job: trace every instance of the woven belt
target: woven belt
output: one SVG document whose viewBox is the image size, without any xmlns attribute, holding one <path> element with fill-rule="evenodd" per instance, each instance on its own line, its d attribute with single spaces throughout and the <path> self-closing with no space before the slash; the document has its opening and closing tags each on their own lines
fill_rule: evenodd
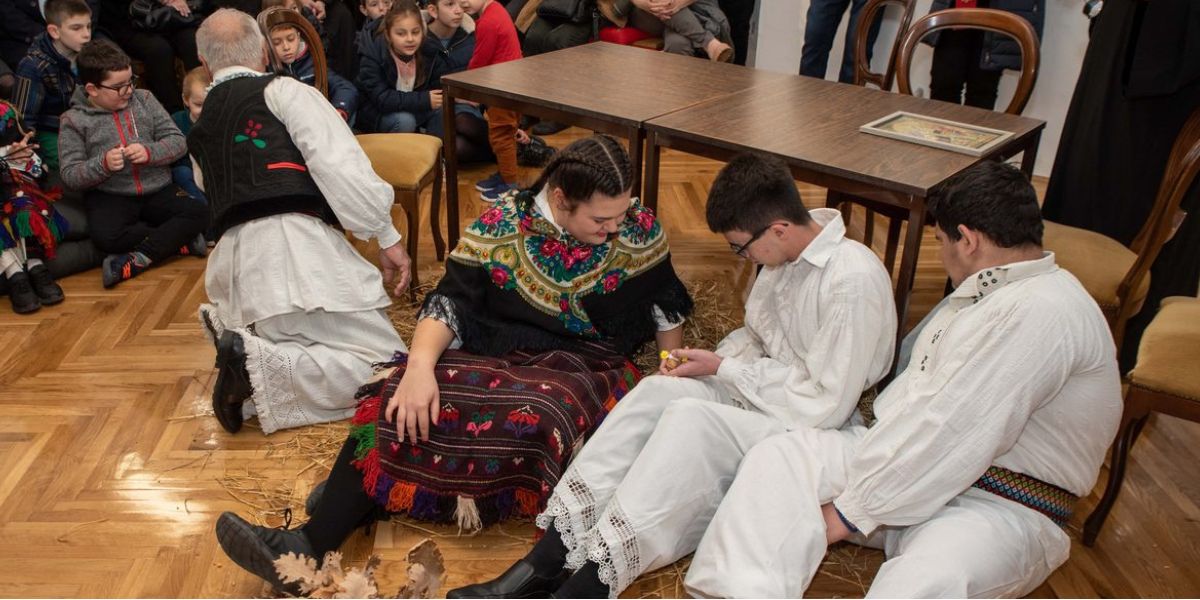
<svg viewBox="0 0 1200 600">
<path fill-rule="evenodd" d="M 1059 526 L 1065 528 L 1071 516 L 1078 497 L 1064 489 L 1036 478 L 1001 467 L 991 466 L 972 486 L 1026 506 L 1046 516 Z"/>
</svg>

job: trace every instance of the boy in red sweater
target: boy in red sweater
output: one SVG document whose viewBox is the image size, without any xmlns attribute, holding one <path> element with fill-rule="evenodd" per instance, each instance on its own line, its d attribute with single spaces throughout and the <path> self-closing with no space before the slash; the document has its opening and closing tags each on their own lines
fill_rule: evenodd
<svg viewBox="0 0 1200 600">
<path fill-rule="evenodd" d="M 520 59 L 522 55 L 516 29 L 510 16 L 504 7 L 494 0 L 463 0 L 470 13 L 477 14 L 475 29 L 475 48 L 467 69 L 472 69 Z M 493 151 L 497 158 L 499 172 L 477 183 L 476 187 L 484 200 L 494 202 L 504 193 L 517 188 L 517 148 L 518 116 L 516 112 L 489 106 L 487 113 L 489 140 Z"/>
</svg>

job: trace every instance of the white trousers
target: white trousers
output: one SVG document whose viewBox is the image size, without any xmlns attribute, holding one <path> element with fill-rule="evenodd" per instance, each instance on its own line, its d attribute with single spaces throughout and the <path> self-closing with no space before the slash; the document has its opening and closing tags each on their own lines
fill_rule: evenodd
<svg viewBox="0 0 1200 600">
<path fill-rule="evenodd" d="M 846 485 L 847 466 L 865 429 L 849 425 L 841 431 L 802 429 L 777 435 L 758 444 L 746 455 L 734 481 L 698 547 L 685 581 L 686 590 L 695 597 L 739 597 L 790 598 L 802 596 L 826 554 L 825 528 L 820 506 L 835 499 Z M 900 528 L 881 528 L 869 538 L 857 536 L 856 543 L 884 548 L 887 558 L 866 596 L 871 598 L 992 597 L 1020 597 L 1031 592 L 1068 558 L 1070 538 L 1048 518 L 1024 506 L 978 489 L 968 489 L 920 525 Z"/>
<path fill-rule="evenodd" d="M 229 326 L 243 337 L 253 395 L 243 408 L 246 416 L 257 415 L 264 434 L 287 428 L 345 419 L 353 414 L 357 402 L 354 396 L 358 388 L 371 377 L 374 363 L 387 360 L 397 351 L 406 351 L 406 346 L 382 309 L 337 313 L 320 310 L 300 313 L 290 313 L 264 319 L 253 324 L 231 324 L 220 318 L 219 309 L 205 303 L 201 308 L 201 320 L 206 314 L 219 334 Z"/>
<path fill-rule="evenodd" d="M 538 521 L 539 527 L 555 526 L 568 549 L 567 568 L 578 569 L 587 559 L 600 564 L 600 579 L 609 586 L 610 596 L 614 598 L 641 574 L 667 565 L 694 552 L 735 475 L 743 456 L 758 442 L 785 430 L 777 420 L 736 406 L 719 384 L 705 380 L 652 376 L 643 380 L 617 405 L 571 463 Z"/>
</svg>

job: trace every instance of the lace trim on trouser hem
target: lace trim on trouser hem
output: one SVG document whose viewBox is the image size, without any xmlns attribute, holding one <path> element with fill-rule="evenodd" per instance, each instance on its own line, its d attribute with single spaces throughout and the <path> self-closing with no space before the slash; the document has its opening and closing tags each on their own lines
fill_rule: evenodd
<svg viewBox="0 0 1200 600">
<path fill-rule="evenodd" d="M 294 386 L 292 361 L 288 356 L 275 350 L 270 343 L 252 335 L 245 330 L 235 330 L 242 336 L 246 355 L 246 366 L 253 392 L 249 401 L 253 402 L 263 433 L 268 434 L 278 430 L 313 423 L 312 419 L 297 400 Z"/>
<path fill-rule="evenodd" d="M 589 536 L 587 558 L 599 566 L 598 574 L 600 581 L 609 587 L 609 599 L 615 599 L 624 590 L 630 586 L 642 572 L 642 563 L 638 546 L 636 532 L 623 511 L 617 499 L 613 497 L 596 527 Z"/>
<path fill-rule="evenodd" d="M 597 508 L 594 496 L 575 468 L 570 465 L 547 503 L 546 509 L 536 517 L 536 525 L 546 531 L 552 524 L 558 532 L 567 550 L 565 568 L 572 571 L 581 567 L 587 558 L 586 537 L 596 523 Z"/>
</svg>

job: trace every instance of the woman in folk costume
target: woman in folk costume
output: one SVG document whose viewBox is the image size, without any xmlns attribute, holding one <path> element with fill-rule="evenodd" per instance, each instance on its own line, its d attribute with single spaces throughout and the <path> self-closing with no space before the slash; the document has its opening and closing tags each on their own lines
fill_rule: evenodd
<svg viewBox="0 0 1200 600">
<path fill-rule="evenodd" d="M 536 516 L 578 447 L 641 376 L 627 358 L 653 338 L 661 349 L 681 347 L 683 318 L 692 310 L 692 301 L 673 269 L 663 229 L 652 213 L 631 197 L 632 171 L 626 151 L 609 135 L 578 140 L 554 157 L 531 189 L 507 195 L 471 225 L 446 264 L 446 274 L 421 309 L 409 354 L 399 354 L 359 391 L 361 402 L 348 438 L 329 477 L 308 500 L 312 519 L 300 530 L 258 528 L 231 513 L 223 513 L 215 526 L 220 544 L 235 563 L 282 588 L 271 561 L 289 551 L 322 559 L 378 508 L 476 529 L 511 516 Z"/>
<path fill-rule="evenodd" d="M 45 193 L 38 183 L 45 173 L 40 159 L 29 142 L 33 133 L 22 130 L 17 110 L 7 102 L 0 99 L 0 227 L 0 270 L 15 313 L 31 313 L 46 305 L 59 304 L 65 296 L 42 260 L 54 258 L 57 243 L 67 231 L 67 222 L 51 205 L 62 195 L 57 189 Z"/>
</svg>

